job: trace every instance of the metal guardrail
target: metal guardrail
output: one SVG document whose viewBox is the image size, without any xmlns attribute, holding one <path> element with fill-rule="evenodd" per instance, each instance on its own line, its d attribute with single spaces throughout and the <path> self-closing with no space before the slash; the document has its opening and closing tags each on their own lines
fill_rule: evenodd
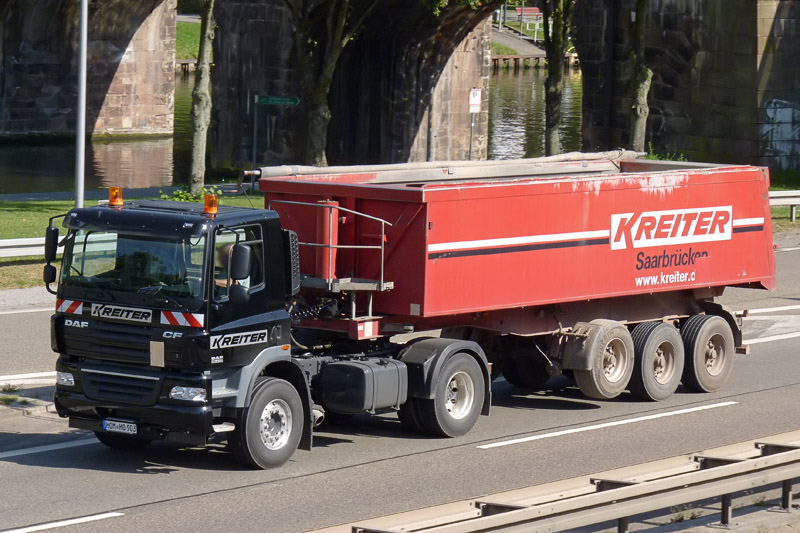
<svg viewBox="0 0 800 533">
<path fill-rule="evenodd" d="M 43 237 L 39 238 L 15 239 L 0 240 L 0 258 L 33 256 L 41 256 L 43 261 L 44 251 L 44 245 L 45 239 Z M 59 247 L 59 253 L 63 252 L 63 247 Z"/>
<path fill-rule="evenodd" d="M 43 256 L 44 252 L 44 237 L 40 238 L 14 239 L 0 240 L 0 258 L 34 256 Z M 797 216 L 797 209 L 800 204 L 800 190 L 794 190 L 792 191 L 771 191 L 769 195 L 770 199 L 770 206 L 790 206 L 790 217 L 792 222 L 796 222 Z M 63 252 L 63 247 L 59 247 L 59 253 Z M 383 227 L 385 221 L 381 221 Z"/>
<path fill-rule="evenodd" d="M 770 202 L 770 206 L 790 206 L 790 216 L 791 222 L 795 222 L 797 217 L 797 207 L 800 206 L 800 190 L 793 190 L 791 191 L 771 191 L 769 194 Z"/>
<path fill-rule="evenodd" d="M 509 492 L 494 496 L 366 521 L 349 529 L 353 533 L 398 533 L 402 532 L 465 533 L 484 531 L 526 532 L 559 531 L 585 527 L 616 520 L 618 532 L 628 532 L 629 517 L 706 499 L 721 496 L 721 526 L 730 525 L 732 518 L 732 494 L 776 483 L 781 485 L 781 509 L 787 511 L 792 509 L 792 479 L 800 476 L 800 430 L 756 441 L 749 441 L 704 452 L 606 472 L 597 476 L 577 478 Z"/>
</svg>

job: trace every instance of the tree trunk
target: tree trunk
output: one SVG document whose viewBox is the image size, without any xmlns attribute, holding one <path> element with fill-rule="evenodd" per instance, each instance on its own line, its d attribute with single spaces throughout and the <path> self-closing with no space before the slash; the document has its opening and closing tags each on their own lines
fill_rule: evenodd
<svg viewBox="0 0 800 533">
<path fill-rule="evenodd" d="M 195 84 L 192 95 L 192 108 L 191 112 L 193 136 L 190 175 L 190 193 L 197 195 L 201 193 L 205 183 L 206 158 L 208 131 L 211 119 L 210 70 L 212 46 L 215 32 L 215 25 L 213 14 L 215 0 L 204 0 L 201 9 L 201 38 L 196 73 Z"/>
<path fill-rule="evenodd" d="M 548 73 L 545 83 L 545 155 L 550 156 L 559 154 L 561 150 L 559 129 L 561 124 L 561 107 L 563 84 L 563 68 L 562 61 L 556 60 L 548 61 Z"/>
<path fill-rule="evenodd" d="M 632 101 L 630 116 L 630 146 L 633 151 L 645 152 L 646 130 L 647 119 L 649 115 L 649 107 L 647 101 L 652 79 L 653 73 L 646 65 L 644 56 L 646 33 L 647 11 L 647 0 L 637 0 L 635 8 L 635 19 L 631 36 L 631 48 L 630 59 L 632 70 L 630 97 Z"/>
<path fill-rule="evenodd" d="M 648 94 L 650 89 L 653 72 L 643 64 L 640 70 L 636 71 L 635 78 L 633 101 L 631 113 L 630 130 L 631 141 L 630 146 L 633 151 L 641 152 L 645 152 L 646 131 L 647 119 L 649 115 Z"/>
<path fill-rule="evenodd" d="M 318 103 L 309 103 L 307 115 L 307 133 L 304 154 L 304 164 L 315 166 L 327 166 L 326 152 L 328 127 L 331 117 L 330 110 L 326 100 Z"/>
</svg>

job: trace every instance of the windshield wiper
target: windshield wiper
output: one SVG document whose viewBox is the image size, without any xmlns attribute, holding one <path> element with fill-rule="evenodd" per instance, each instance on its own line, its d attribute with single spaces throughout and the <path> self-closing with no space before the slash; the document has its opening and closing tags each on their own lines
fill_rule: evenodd
<svg viewBox="0 0 800 533">
<path fill-rule="evenodd" d="M 181 307 L 182 305 L 179 301 L 172 297 L 166 294 L 162 294 L 159 292 L 163 289 L 164 285 L 152 285 L 139 288 L 137 291 L 138 294 L 157 296 L 164 299 L 165 302 L 175 307 Z"/>
</svg>

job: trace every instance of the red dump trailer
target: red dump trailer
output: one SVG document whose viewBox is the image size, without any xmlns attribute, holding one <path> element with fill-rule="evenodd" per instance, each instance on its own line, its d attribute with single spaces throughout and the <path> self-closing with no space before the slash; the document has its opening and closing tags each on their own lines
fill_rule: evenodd
<svg viewBox="0 0 800 533">
<path fill-rule="evenodd" d="M 303 290 L 297 305 L 310 309 L 294 322 L 297 328 L 332 332 L 355 341 L 381 340 L 402 333 L 441 330 L 441 336 L 478 342 L 492 365 L 493 378 L 502 373 L 513 385 L 540 388 L 549 376 L 570 371 L 583 392 L 593 398 L 613 398 L 627 388 L 641 397 L 660 401 L 673 393 L 681 382 L 691 390 L 716 391 L 728 379 L 735 349 L 743 350 L 739 317 L 713 300 L 728 287 L 775 288 L 775 273 L 766 168 L 642 160 L 627 152 L 500 162 L 420 164 L 340 168 L 274 167 L 261 169 L 259 182 L 267 207 L 278 212 L 284 226 L 298 233 Z M 328 312 L 313 312 L 328 305 Z"/>
</svg>

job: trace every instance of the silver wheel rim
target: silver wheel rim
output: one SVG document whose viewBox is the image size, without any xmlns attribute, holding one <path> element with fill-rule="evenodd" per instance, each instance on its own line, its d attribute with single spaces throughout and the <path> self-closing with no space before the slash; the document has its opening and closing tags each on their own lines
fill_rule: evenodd
<svg viewBox="0 0 800 533">
<path fill-rule="evenodd" d="M 722 372 L 726 361 L 727 355 L 725 339 L 722 335 L 715 334 L 710 337 L 705 347 L 704 354 L 705 367 L 708 374 L 712 376 L 717 376 Z"/>
<path fill-rule="evenodd" d="M 276 450 L 285 446 L 289 439 L 292 428 L 292 414 L 289 405 L 283 399 L 276 399 L 271 401 L 267 404 L 262 412 L 260 419 L 260 434 L 262 442 L 267 449 L 272 450 Z"/>
<path fill-rule="evenodd" d="M 622 339 L 614 338 L 606 346 L 603 356 L 603 372 L 606 379 L 611 383 L 615 383 L 621 380 L 625 374 L 628 361 L 628 351 Z"/>
<path fill-rule="evenodd" d="M 659 384 L 664 385 L 669 384 L 675 373 L 675 349 L 672 343 L 668 342 L 663 342 L 657 347 L 653 362 L 653 377 Z"/>
<path fill-rule="evenodd" d="M 445 406 L 450 416 L 454 419 L 461 419 L 467 416 L 471 411 L 475 396 L 474 385 L 470 376 L 466 372 L 459 371 L 452 376 L 447 385 L 445 393 Z"/>
</svg>

